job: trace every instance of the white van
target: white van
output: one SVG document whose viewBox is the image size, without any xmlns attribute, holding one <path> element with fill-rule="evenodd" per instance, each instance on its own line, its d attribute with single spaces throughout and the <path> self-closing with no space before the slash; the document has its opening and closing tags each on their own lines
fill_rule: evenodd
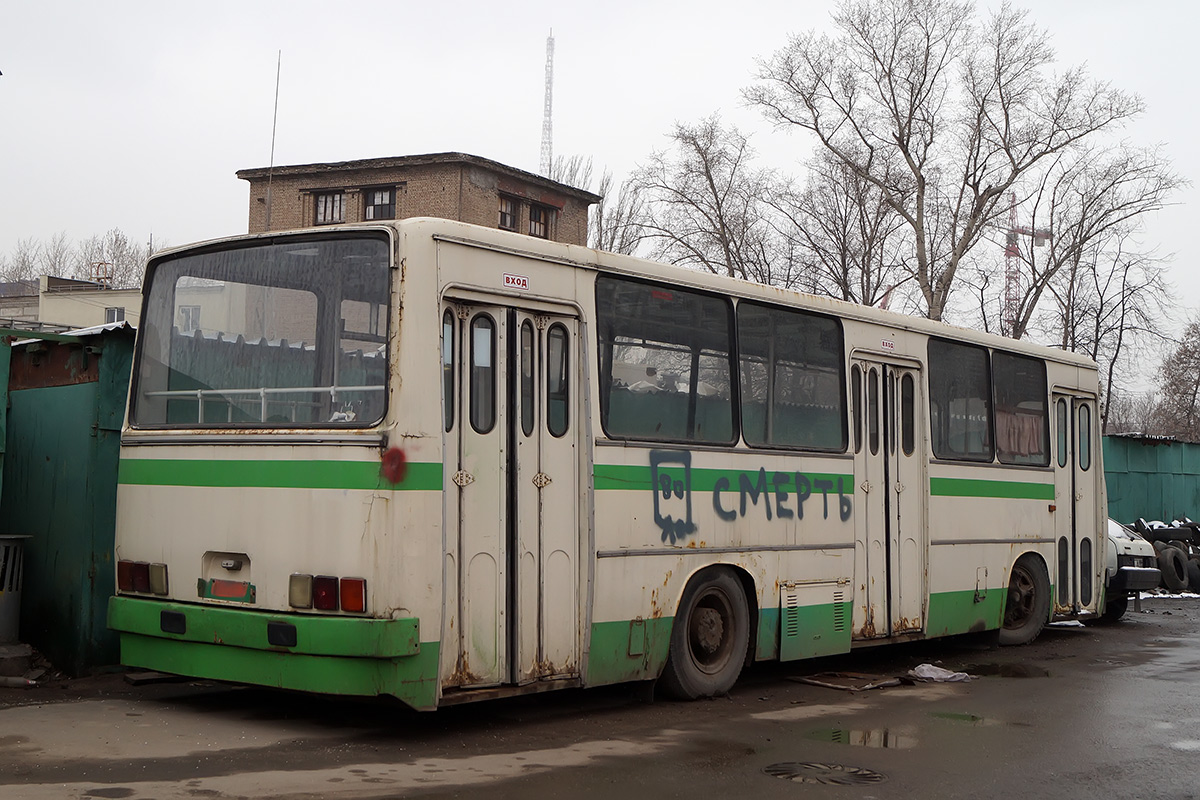
<svg viewBox="0 0 1200 800">
<path fill-rule="evenodd" d="M 1129 596 L 1133 593 L 1157 588 L 1161 579 L 1161 573 L 1157 566 L 1157 555 L 1154 546 L 1136 532 L 1110 518 L 1108 522 L 1108 541 L 1106 567 L 1106 604 L 1100 622 L 1115 622 L 1123 616 L 1127 608 Z"/>
</svg>

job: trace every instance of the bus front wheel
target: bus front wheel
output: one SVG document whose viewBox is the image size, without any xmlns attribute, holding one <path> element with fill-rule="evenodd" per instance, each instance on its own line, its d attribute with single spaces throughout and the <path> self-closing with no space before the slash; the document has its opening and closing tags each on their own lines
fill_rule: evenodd
<svg viewBox="0 0 1200 800">
<path fill-rule="evenodd" d="M 1049 616 L 1051 599 L 1049 581 L 1045 567 L 1038 559 L 1027 557 L 1017 561 L 1011 572 L 1003 623 L 999 638 L 1000 645 L 1023 645 L 1034 641 L 1043 629 Z"/>
<path fill-rule="evenodd" d="M 749 615 L 747 601 L 741 584 L 731 572 L 725 569 L 716 569 L 695 576 L 685 590 L 672 629 L 667 663 L 661 678 L 664 689 L 669 695 L 681 699 L 694 699 L 727 693 L 739 676 L 749 645 Z"/>
</svg>

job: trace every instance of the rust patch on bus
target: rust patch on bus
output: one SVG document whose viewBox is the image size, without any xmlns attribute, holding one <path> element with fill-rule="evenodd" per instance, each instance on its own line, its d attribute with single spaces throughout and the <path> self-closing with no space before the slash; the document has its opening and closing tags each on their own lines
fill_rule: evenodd
<svg viewBox="0 0 1200 800">
<path fill-rule="evenodd" d="M 865 617 L 865 621 L 862 627 L 857 634 L 858 638 L 874 638 L 876 634 L 873 615 L 873 608 L 869 605 L 863 607 Z"/>
<path fill-rule="evenodd" d="M 467 655 L 463 654 L 459 658 L 455 669 L 447 678 L 444 684 L 446 686 L 455 687 L 478 682 L 478 677 L 471 672 Z"/>
<path fill-rule="evenodd" d="M 655 619 L 663 618 L 663 609 L 659 606 L 658 597 L 659 589 L 652 589 L 650 596 L 650 601 L 651 609 L 650 618 Z"/>
</svg>

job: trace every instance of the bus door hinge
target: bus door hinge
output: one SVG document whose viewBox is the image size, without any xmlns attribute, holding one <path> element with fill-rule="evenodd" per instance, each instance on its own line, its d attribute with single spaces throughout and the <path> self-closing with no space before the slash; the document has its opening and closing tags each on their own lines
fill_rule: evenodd
<svg viewBox="0 0 1200 800">
<path fill-rule="evenodd" d="M 474 482 L 474 477 L 469 473 L 463 470 L 458 470 L 452 477 L 453 482 L 460 487 L 464 487 Z"/>
<path fill-rule="evenodd" d="M 534 486 L 540 489 L 544 488 L 552 482 L 551 478 L 543 472 L 539 472 L 531 479 Z"/>
</svg>

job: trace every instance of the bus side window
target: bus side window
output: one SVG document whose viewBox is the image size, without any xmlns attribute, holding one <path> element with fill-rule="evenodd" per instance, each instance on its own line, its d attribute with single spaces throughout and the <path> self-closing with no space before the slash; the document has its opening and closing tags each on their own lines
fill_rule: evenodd
<svg viewBox="0 0 1200 800">
<path fill-rule="evenodd" d="M 901 412 L 902 450 L 906 456 L 912 456 L 915 450 L 915 388 L 912 373 L 904 373 L 901 382 Z"/>
<path fill-rule="evenodd" d="M 853 365 L 851 369 L 851 402 L 853 417 L 854 441 L 854 453 L 861 453 L 862 441 L 863 414 L 862 405 L 862 379 L 861 370 L 858 365 Z"/>
<path fill-rule="evenodd" d="M 872 455 L 877 455 L 879 451 L 879 382 L 878 371 L 873 368 L 868 373 L 867 406 L 867 417 L 868 447 Z"/>
<path fill-rule="evenodd" d="M 534 427 L 534 404 L 535 400 L 534 383 L 534 341 L 533 326 L 530 320 L 526 320 L 521 324 L 520 341 L 520 407 L 522 434 L 527 437 L 532 435 Z"/>
<path fill-rule="evenodd" d="M 556 323 L 548 330 L 546 363 L 547 375 L 547 397 L 546 402 L 547 429 L 554 437 L 561 437 L 567 432 L 569 425 L 569 338 L 565 326 Z"/>
<path fill-rule="evenodd" d="M 1057 434 L 1058 454 L 1057 459 L 1059 468 L 1067 466 L 1068 460 L 1068 430 L 1069 422 L 1068 418 L 1067 405 L 1064 399 L 1057 400 Z"/>
<path fill-rule="evenodd" d="M 473 319 L 471 325 L 471 379 L 469 391 L 470 399 L 470 419 L 472 427 L 479 433 L 485 434 L 491 431 L 495 423 L 496 412 L 495 337 L 495 324 L 490 317 L 481 314 Z"/>
<path fill-rule="evenodd" d="M 1089 405 L 1079 405 L 1079 467 L 1086 472 L 1091 466 L 1091 432 L 1090 409 Z"/>
<path fill-rule="evenodd" d="M 448 308 L 443 315 L 442 332 L 443 406 L 444 420 L 444 427 L 447 432 L 453 428 L 455 400 L 454 396 L 455 384 L 454 344 L 455 334 L 454 314 Z"/>
</svg>

